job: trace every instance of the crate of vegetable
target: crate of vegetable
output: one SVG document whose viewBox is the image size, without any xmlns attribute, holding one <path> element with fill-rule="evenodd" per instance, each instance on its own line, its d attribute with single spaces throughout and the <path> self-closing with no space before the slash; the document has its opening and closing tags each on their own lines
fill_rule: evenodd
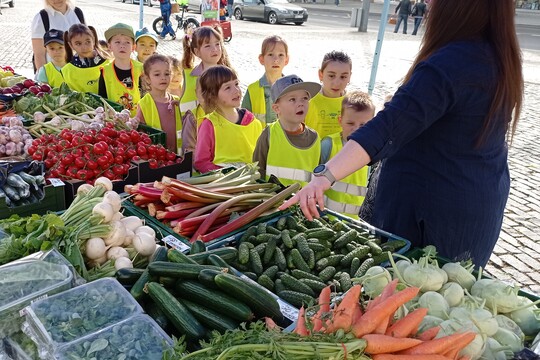
<svg viewBox="0 0 540 360">
<path fill-rule="evenodd" d="M 57 360 L 86 359 L 128 359 L 149 360 L 162 359 L 164 353 L 172 347 L 173 341 L 159 326 L 152 318 L 146 315 L 136 315 L 130 318 L 56 349 L 52 357 Z"/>
<path fill-rule="evenodd" d="M 190 151 L 181 157 L 171 152 L 167 153 L 165 148 L 150 145 L 148 148 L 149 153 L 158 151 L 163 153 L 156 158 L 146 160 L 140 159 L 132 162 L 137 166 L 139 184 L 140 183 L 149 183 L 155 181 L 160 181 L 164 176 L 178 179 L 191 177 L 192 173 L 192 158 L 193 154 Z"/>
<path fill-rule="evenodd" d="M 4 265 L 0 269 L 0 287 L 2 290 L 0 293 L 0 333 L 7 334 L 19 330 L 22 323 L 22 319 L 19 314 L 19 311 L 29 304 L 33 300 L 41 296 L 55 294 L 71 288 L 72 284 L 73 275 L 70 270 L 66 265 L 60 265 L 38 260 L 33 261 L 22 261 L 17 263 Z"/>
<path fill-rule="evenodd" d="M 266 288 L 296 306 L 312 303 L 326 285 L 332 285 L 336 292 L 344 292 L 350 289 L 355 279 L 363 276 L 370 267 L 388 261 L 388 253 L 403 253 L 411 246 L 409 241 L 365 224 L 332 212 L 323 212 L 320 220 L 308 221 L 302 215 L 290 214 L 277 217 L 266 223 L 262 223 L 249 227 L 245 232 L 237 234 L 218 243 L 222 246 L 234 246 L 238 248 L 238 257 L 229 264 Z"/>
<path fill-rule="evenodd" d="M 41 352 L 51 352 L 58 347 L 103 329 L 137 314 L 142 313 L 142 309 L 129 293 L 115 280 L 115 279 L 103 278 L 47 298 L 36 301 L 24 309 L 26 319 L 23 331 L 33 338 Z"/>
<path fill-rule="evenodd" d="M 145 124 L 139 124 L 137 131 L 145 133 L 148 134 L 152 140 L 153 144 L 162 144 L 160 145 L 166 146 L 166 134 L 165 132 L 158 129 L 156 129 Z"/>
</svg>

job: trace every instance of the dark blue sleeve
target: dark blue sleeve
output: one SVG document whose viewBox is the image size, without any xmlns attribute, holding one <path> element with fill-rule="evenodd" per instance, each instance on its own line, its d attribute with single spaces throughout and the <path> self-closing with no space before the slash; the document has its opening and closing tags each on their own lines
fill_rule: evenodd
<svg viewBox="0 0 540 360">
<path fill-rule="evenodd" d="M 369 155 L 372 163 L 391 156 L 403 146 L 420 134 L 449 111 L 455 102 L 456 96 L 451 79 L 441 68 L 426 62 L 422 62 L 416 68 L 409 82 L 398 89 L 390 102 L 386 103 L 384 108 L 374 118 L 351 135 L 349 139 L 355 141 L 361 145 Z"/>
</svg>

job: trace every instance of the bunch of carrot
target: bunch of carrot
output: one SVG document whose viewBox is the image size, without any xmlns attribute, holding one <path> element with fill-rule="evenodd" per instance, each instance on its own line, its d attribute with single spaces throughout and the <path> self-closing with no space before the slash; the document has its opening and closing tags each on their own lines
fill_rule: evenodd
<svg viewBox="0 0 540 360">
<path fill-rule="evenodd" d="M 237 229 L 269 211 L 273 211 L 285 198 L 298 189 L 290 187 L 276 194 L 280 187 L 274 184 L 257 182 L 260 176 L 256 166 L 250 165 L 225 174 L 217 173 L 181 181 L 167 177 L 153 183 L 140 183 L 133 185 L 126 185 L 125 191 L 130 194 L 135 205 L 147 209 L 150 215 L 170 226 L 177 233 L 193 241 L 200 239 L 206 242 L 217 238 Z M 232 213 L 247 212 L 230 223 Z"/>
<path fill-rule="evenodd" d="M 380 295 L 367 303 L 364 308 L 360 303 L 361 285 L 355 285 L 345 294 L 341 302 L 334 309 L 330 309 L 330 300 L 331 290 L 330 286 L 324 288 L 319 297 L 317 313 L 310 318 L 306 316 L 305 308 L 300 309 L 295 333 L 306 336 L 313 332 L 334 333 L 338 331 L 350 332 L 357 338 L 361 338 L 368 342 L 364 352 L 369 355 L 375 360 L 446 360 L 454 359 L 465 360 L 469 357 L 459 357 L 459 352 L 475 339 L 476 333 L 472 332 L 462 332 L 439 338 L 435 338 L 440 328 L 437 326 L 418 334 L 418 329 L 428 310 L 424 308 L 418 308 L 402 318 L 393 322 L 395 312 L 403 305 L 414 298 L 420 292 L 418 287 L 409 287 L 396 292 L 397 279 L 388 284 Z"/>
</svg>

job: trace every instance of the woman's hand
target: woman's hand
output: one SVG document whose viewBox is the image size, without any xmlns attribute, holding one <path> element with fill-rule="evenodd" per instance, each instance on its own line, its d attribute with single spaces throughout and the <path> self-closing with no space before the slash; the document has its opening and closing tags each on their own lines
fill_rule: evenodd
<svg viewBox="0 0 540 360">
<path fill-rule="evenodd" d="M 330 182 L 326 177 L 320 176 L 322 177 L 313 177 L 311 181 L 295 195 L 281 206 L 280 205 L 279 210 L 283 210 L 297 203 L 299 203 L 301 209 L 307 219 L 311 221 L 314 218 L 319 218 L 319 212 L 317 206 L 318 205 L 321 210 L 324 210 L 324 192 L 330 188 Z"/>
</svg>

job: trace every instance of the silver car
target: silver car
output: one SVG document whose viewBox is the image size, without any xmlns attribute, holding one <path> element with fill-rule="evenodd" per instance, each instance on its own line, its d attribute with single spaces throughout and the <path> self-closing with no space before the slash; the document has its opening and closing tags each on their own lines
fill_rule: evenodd
<svg viewBox="0 0 540 360">
<path fill-rule="evenodd" d="M 271 24 L 290 22 L 292 22 L 297 25 L 302 25 L 308 18 L 308 13 L 306 9 L 297 5 L 289 3 L 287 0 L 236 0 L 233 6 L 234 17 L 239 20 L 244 19 L 258 20 L 265 21 Z"/>
</svg>

